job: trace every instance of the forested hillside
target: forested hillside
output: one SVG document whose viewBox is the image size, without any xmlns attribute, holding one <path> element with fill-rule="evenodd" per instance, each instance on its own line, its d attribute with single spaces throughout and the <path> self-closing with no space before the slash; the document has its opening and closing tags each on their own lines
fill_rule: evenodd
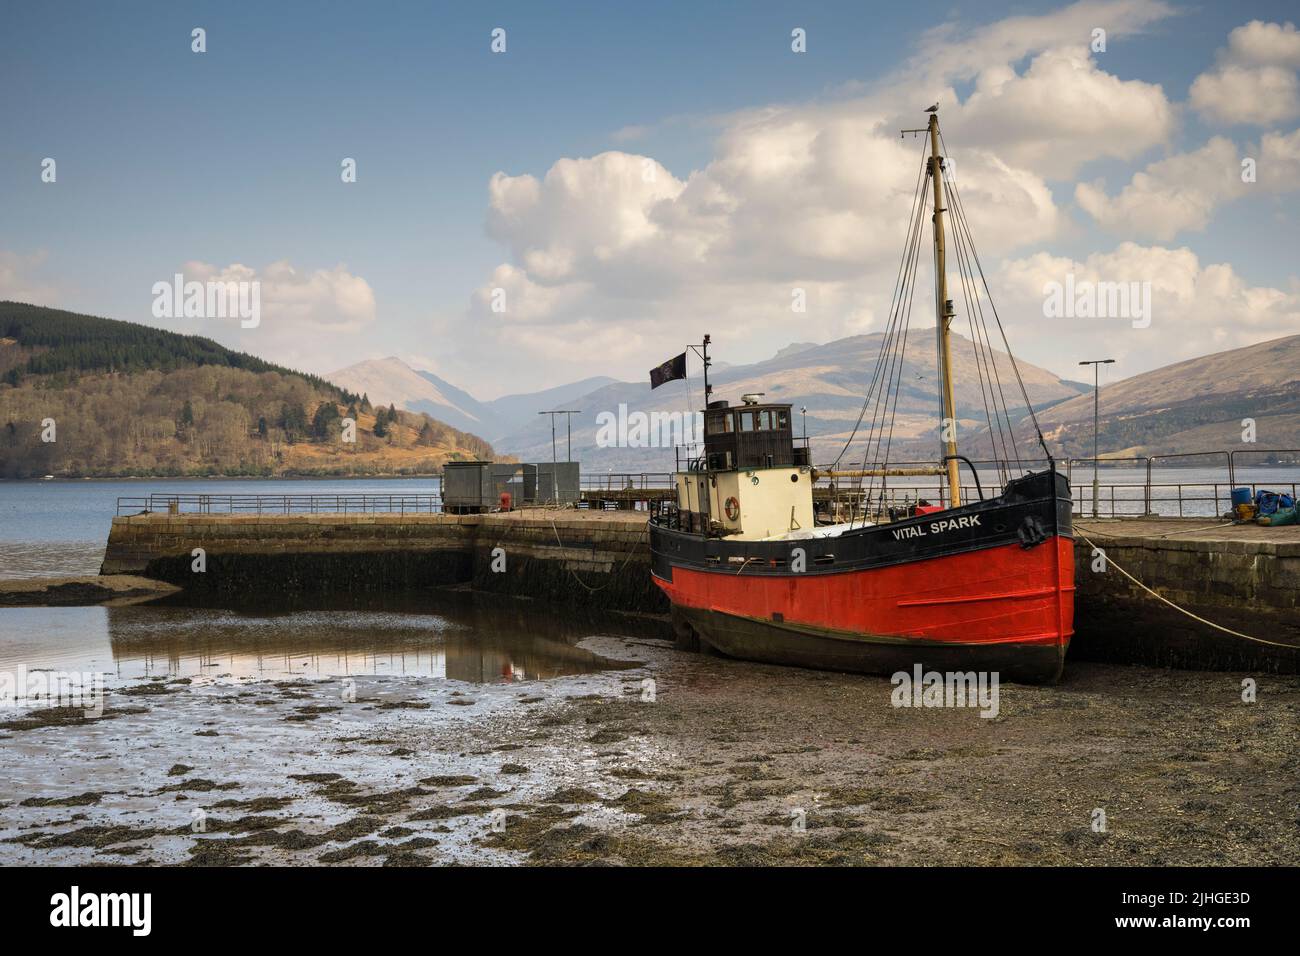
<svg viewBox="0 0 1300 956">
<path fill-rule="evenodd" d="M 0 478 L 28 478 L 50 474 L 63 477 L 220 475 L 233 476 L 426 474 L 438 471 L 447 460 L 493 457 L 492 447 L 480 439 L 422 414 L 372 407 L 366 397 L 354 395 L 315 376 L 301 374 L 195 336 L 184 336 L 143 326 L 10 302 L 0 302 Z M 345 442 L 344 417 L 356 420 L 355 441 Z"/>
</svg>

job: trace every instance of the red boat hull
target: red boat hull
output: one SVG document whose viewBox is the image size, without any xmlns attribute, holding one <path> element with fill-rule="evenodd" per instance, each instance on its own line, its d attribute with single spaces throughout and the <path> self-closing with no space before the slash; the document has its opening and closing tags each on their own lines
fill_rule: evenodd
<svg viewBox="0 0 1300 956">
<path fill-rule="evenodd" d="M 674 565 L 671 579 L 654 578 L 670 599 L 679 623 L 688 625 L 704 641 L 727 655 L 776 663 L 870 672 L 909 670 L 918 663 L 929 669 L 997 669 L 1004 679 L 1040 682 L 1059 678 L 1073 627 L 1073 549 L 1071 539 L 1060 534 L 1028 550 L 1014 543 L 882 567 L 821 574 L 762 576 Z"/>
</svg>

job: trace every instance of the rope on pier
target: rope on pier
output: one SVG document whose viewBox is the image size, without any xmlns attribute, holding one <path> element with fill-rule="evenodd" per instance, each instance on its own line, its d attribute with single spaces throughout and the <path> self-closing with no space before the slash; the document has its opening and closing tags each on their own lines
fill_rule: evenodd
<svg viewBox="0 0 1300 956">
<path fill-rule="evenodd" d="M 612 584 L 614 579 L 612 577 L 599 587 L 593 587 L 584 582 L 578 574 L 571 568 L 566 568 L 580 585 L 590 593 L 597 593 Z M 625 570 L 633 555 L 639 552 L 640 546 L 630 549 L 623 563 L 619 569 L 619 573 Z M 554 519 L 550 522 L 558 544 L 561 549 L 565 548 L 559 535 Z M 645 535 L 648 542 L 648 527 Z"/>
<path fill-rule="evenodd" d="M 1266 640 L 1248 635 L 1228 628 L 1203 618 L 1180 606 L 1155 591 L 1140 581 L 1116 563 L 1108 554 L 1105 558 L 1107 564 L 1111 565 L 1122 574 L 1139 587 L 1177 611 L 1199 622 L 1224 633 L 1261 644 L 1286 648 L 1292 650 L 1300 650 L 1296 645 Z M 1076 532 L 1086 543 L 1095 549 L 1102 550 L 1090 539 L 1081 533 Z"/>
</svg>

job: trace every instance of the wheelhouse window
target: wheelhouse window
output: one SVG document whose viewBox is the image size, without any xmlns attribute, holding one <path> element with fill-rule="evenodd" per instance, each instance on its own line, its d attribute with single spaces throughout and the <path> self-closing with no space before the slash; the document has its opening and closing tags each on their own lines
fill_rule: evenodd
<svg viewBox="0 0 1300 956">
<path fill-rule="evenodd" d="M 733 429 L 732 414 L 729 410 L 724 412 L 711 412 L 706 417 L 706 435 L 711 436 L 715 435 L 730 434 Z"/>
</svg>

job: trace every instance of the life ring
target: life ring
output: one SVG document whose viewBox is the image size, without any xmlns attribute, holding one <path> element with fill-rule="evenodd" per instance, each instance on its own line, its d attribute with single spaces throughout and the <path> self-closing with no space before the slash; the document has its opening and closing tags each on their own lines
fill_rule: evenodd
<svg viewBox="0 0 1300 956">
<path fill-rule="evenodd" d="M 724 510 L 728 520 L 735 521 L 739 517 L 740 511 L 738 499 L 735 496 L 727 498 L 724 504 Z"/>
</svg>

